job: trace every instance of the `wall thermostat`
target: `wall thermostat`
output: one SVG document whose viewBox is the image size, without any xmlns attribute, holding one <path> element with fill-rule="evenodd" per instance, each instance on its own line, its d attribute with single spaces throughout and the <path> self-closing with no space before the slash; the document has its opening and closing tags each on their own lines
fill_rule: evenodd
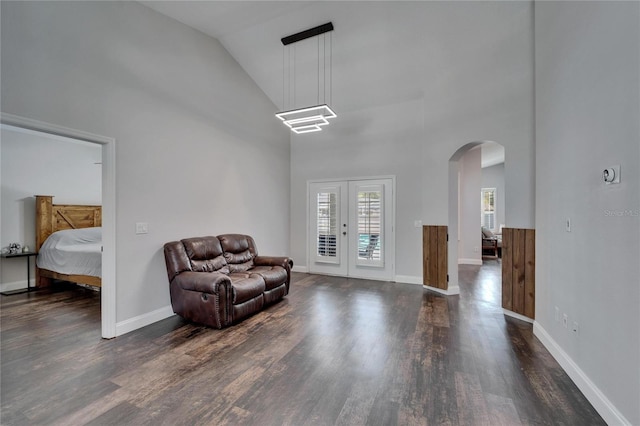
<svg viewBox="0 0 640 426">
<path fill-rule="evenodd" d="M 607 184 L 619 183 L 620 181 L 620 167 L 618 164 L 617 166 L 613 166 L 605 169 L 603 171 L 602 177 L 603 175 L 603 181 Z"/>
</svg>

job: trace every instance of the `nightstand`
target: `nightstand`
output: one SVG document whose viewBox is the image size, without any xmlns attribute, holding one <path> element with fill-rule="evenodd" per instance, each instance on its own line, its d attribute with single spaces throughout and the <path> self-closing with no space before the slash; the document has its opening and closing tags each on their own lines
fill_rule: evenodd
<svg viewBox="0 0 640 426">
<path fill-rule="evenodd" d="M 35 287 L 30 287 L 30 258 L 33 256 L 37 256 L 38 252 L 22 252 L 18 253 L 11 254 L 7 253 L 0 256 L 4 259 L 19 258 L 25 257 L 27 261 L 27 289 L 21 289 L 4 292 L 0 292 L 0 294 L 5 295 L 14 295 L 32 291 L 32 289 L 35 290 Z"/>
</svg>

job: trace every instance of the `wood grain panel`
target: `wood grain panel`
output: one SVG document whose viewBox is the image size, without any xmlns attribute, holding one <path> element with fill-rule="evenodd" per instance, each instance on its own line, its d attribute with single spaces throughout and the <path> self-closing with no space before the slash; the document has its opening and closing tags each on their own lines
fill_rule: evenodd
<svg viewBox="0 0 640 426">
<path fill-rule="evenodd" d="M 39 250 L 44 242 L 52 233 L 60 230 L 73 229 L 77 229 L 102 226 L 102 219 L 101 206 L 91 205 L 61 205 L 53 204 L 53 196 L 36 195 L 36 249 Z"/>
<path fill-rule="evenodd" d="M 53 207 L 52 202 L 53 196 L 48 196 L 36 195 L 36 251 L 38 251 L 48 236 L 53 233 L 53 216 L 52 209 Z"/>
<path fill-rule="evenodd" d="M 513 228 L 503 228 L 502 241 L 502 306 L 504 309 L 511 310 L 513 309 L 513 286 L 512 281 L 513 273 L 512 269 L 513 261 L 512 243 L 513 239 Z"/>
<path fill-rule="evenodd" d="M 518 228 L 503 228 L 502 245 L 502 307 L 506 309 L 533 319 L 535 314 L 535 230 Z"/>
<path fill-rule="evenodd" d="M 448 226 L 438 226 L 437 229 L 438 253 L 437 263 L 438 275 L 437 280 L 438 284 L 438 288 L 446 290 L 448 287 L 447 275 L 448 269 L 448 255 L 447 238 Z"/>
<path fill-rule="evenodd" d="M 513 276 L 512 280 L 513 288 L 513 311 L 517 313 L 524 313 L 524 297 L 525 257 L 524 237 L 525 233 L 524 229 L 514 229 L 512 242 L 513 262 Z"/>
<path fill-rule="evenodd" d="M 423 226 L 423 284 L 445 290 L 448 288 L 447 277 L 448 264 L 447 243 L 447 238 L 448 226 Z"/>
<path fill-rule="evenodd" d="M 530 318 L 535 318 L 535 229 L 527 229 L 525 232 L 525 251 L 526 257 L 525 262 L 524 307 L 524 315 Z"/>
</svg>

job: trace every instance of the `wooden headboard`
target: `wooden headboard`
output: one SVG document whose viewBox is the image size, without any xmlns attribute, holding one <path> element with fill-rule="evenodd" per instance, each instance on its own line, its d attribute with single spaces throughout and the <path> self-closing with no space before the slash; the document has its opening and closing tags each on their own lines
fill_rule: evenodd
<svg viewBox="0 0 640 426">
<path fill-rule="evenodd" d="M 77 229 L 102 226 L 102 217 L 101 206 L 91 205 L 53 205 L 53 196 L 36 195 L 36 250 L 39 251 L 46 238 L 54 232 L 67 229 Z"/>
</svg>

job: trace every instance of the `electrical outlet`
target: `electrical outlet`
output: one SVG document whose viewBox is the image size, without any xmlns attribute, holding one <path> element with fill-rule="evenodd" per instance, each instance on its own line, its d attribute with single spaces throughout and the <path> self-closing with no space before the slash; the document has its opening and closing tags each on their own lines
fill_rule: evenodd
<svg viewBox="0 0 640 426">
<path fill-rule="evenodd" d="M 479 252 L 479 247 L 475 246 L 477 247 L 474 247 L 474 252 L 477 253 Z"/>
<path fill-rule="evenodd" d="M 568 328 L 568 316 L 567 314 L 563 314 L 563 324 L 564 328 Z"/>
<path fill-rule="evenodd" d="M 574 321 L 573 324 L 572 331 L 576 334 L 580 333 L 579 332 L 579 325 L 577 321 Z"/>
<path fill-rule="evenodd" d="M 555 309 L 555 321 L 558 322 L 560 321 L 560 312 L 559 307 L 556 306 Z"/>
</svg>

